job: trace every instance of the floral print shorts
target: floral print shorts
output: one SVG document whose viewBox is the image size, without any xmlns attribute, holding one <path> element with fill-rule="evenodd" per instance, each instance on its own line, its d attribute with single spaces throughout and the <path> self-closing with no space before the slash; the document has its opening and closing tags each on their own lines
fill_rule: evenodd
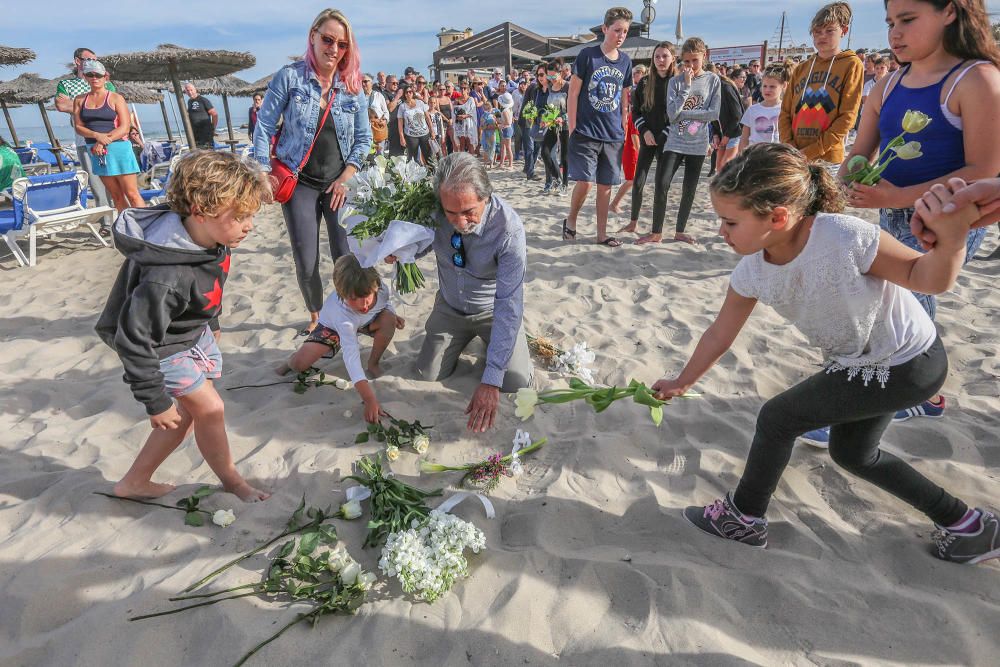
<svg viewBox="0 0 1000 667">
<path fill-rule="evenodd" d="M 192 348 L 169 356 L 160 361 L 160 370 L 164 377 L 164 383 L 168 394 L 175 398 L 187 395 L 199 388 L 208 379 L 219 379 L 222 374 L 222 356 L 211 329 L 207 326 Z"/>
</svg>

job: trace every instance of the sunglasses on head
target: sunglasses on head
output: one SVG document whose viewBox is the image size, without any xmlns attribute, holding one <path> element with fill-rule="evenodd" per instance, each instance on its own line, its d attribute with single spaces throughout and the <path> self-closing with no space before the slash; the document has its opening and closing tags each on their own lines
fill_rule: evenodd
<svg viewBox="0 0 1000 667">
<path fill-rule="evenodd" d="M 337 46 L 339 50 L 343 51 L 348 49 L 350 45 L 348 41 L 341 41 L 329 36 L 319 33 L 319 36 L 323 44 L 327 47 Z"/>
<path fill-rule="evenodd" d="M 464 268 L 466 264 L 466 258 L 462 235 L 458 232 L 454 232 L 451 238 L 451 246 L 455 251 L 452 256 L 453 265 L 459 268 Z"/>
<path fill-rule="evenodd" d="M 106 75 L 100 73 L 94 72 L 89 72 L 84 74 L 85 79 L 86 78 L 102 78 Z"/>
</svg>

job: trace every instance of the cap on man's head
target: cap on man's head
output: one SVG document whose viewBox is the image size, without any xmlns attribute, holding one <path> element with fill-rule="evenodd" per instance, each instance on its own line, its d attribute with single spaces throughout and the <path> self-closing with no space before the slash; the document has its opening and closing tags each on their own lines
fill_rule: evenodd
<svg viewBox="0 0 1000 667">
<path fill-rule="evenodd" d="M 107 72 L 104 66 L 99 60 L 89 59 L 83 62 L 82 72 L 85 74 L 90 73 L 96 73 L 103 76 L 107 74 Z"/>
<path fill-rule="evenodd" d="M 417 70 L 414 67 L 410 66 L 406 68 L 404 72 L 404 76 L 412 74 L 417 74 Z"/>
</svg>

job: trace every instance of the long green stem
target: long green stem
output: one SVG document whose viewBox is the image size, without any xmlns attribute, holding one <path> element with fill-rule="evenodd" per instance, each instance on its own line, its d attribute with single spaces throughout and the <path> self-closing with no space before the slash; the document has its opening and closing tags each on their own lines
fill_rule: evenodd
<svg viewBox="0 0 1000 667">
<path fill-rule="evenodd" d="M 182 507 L 147 501 L 131 498 L 119 496 L 102 492 L 94 491 L 94 494 L 117 500 L 120 500 L 144 505 L 158 507 L 185 512 L 193 511 L 202 513 L 211 516 L 212 512 L 200 509 L 190 510 Z"/>
<path fill-rule="evenodd" d="M 279 385 L 284 384 L 291 384 L 296 382 L 299 380 L 287 380 L 283 381 L 279 381 L 271 383 L 259 384 L 241 385 L 229 387 L 225 388 L 228 390 L 234 390 L 246 388 L 259 388 Z"/>
<path fill-rule="evenodd" d="M 246 597 L 258 594 L 257 590 L 248 592 L 224 598 L 220 598 L 178 608 L 173 610 L 138 616 L 130 618 L 127 621 L 136 621 L 179 613 L 187 610 L 214 604 L 224 601 Z"/>
<path fill-rule="evenodd" d="M 316 522 L 315 521 L 293 530 L 286 531 L 260 546 L 227 563 L 195 583 L 182 590 L 181 593 L 188 593 L 199 588 L 212 579 L 216 577 L 226 570 L 266 549 L 275 543 L 291 535 L 301 532 L 307 528 L 316 526 Z"/>
<path fill-rule="evenodd" d="M 172 597 L 168 598 L 168 601 L 182 601 L 186 600 L 210 598 L 239 590 L 242 590 L 250 588 L 258 588 L 263 585 L 259 583 L 250 583 L 211 593 Z"/>
<path fill-rule="evenodd" d="M 321 609 L 318 609 L 300 614 L 292 621 L 287 624 L 268 639 L 262 642 L 257 645 L 237 662 L 233 667 L 240 667 L 252 656 L 265 646 L 277 639 L 286 631 L 295 625 L 308 618 L 318 615 Z"/>
</svg>

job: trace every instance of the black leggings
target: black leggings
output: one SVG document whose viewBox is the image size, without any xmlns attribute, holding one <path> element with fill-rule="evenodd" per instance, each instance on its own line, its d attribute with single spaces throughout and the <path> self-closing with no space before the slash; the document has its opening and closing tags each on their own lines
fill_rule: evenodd
<svg viewBox="0 0 1000 667">
<path fill-rule="evenodd" d="M 414 160 L 419 162 L 417 151 L 419 150 L 425 164 L 429 161 L 432 156 L 430 144 L 430 136 L 426 135 L 418 137 L 412 137 L 405 134 L 406 154 L 408 160 Z"/>
<path fill-rule="evenodd" d="M 330 210 L 331 194 L 319 191 L 304 185 L 300 182 L 296 187 L 290 200 L 282 205 L 282 211 L 289 234 L 299 287 L 309 312 L 320 312 L 324 301 L 323 290 L 324 282 L 319 270 L 320 263 L 319 248 L 320 222 L 321 216 L 325 221 L 329 239 L 331 254 L 334 261 L 349 252 L 345 229 L 338 223 L 339 211 Z"/>
<path fill-rule="evenodd" d="M 915 405 L 936 394 L 946 379 L 949 362 L 939 337 L 927 351 L 907 363 L 892 367 L 884 389 L 874 377 L 866 388 L 860 375 L 848 382 L 846 371 L 818 373 L 766 402 L 761 409 L 745 470 L 732 500 L 739 510 L 752 516 L 763 517 L 784 470 L 788 464 L 796 437 L 816 428 L 831 425 L 829 451 L 831 459 L 842 468 L 890 493 L 924 513 L 939 525 L 952 525 L 961 519 L 968 509 L 966 505 L 920 474 L 899 458 L 878 448 L 880 439 L 896 411 Z"/>
<path fill-rule="evenodd" d="M 663 154 L 662 143 L 652 146 L 646 145 L 645 140 L 641 138 L 632 190 L 631 205 L 631 221 L 637 221 L 642 204 L 644 188 L 653 160 L 656 159 L 658 173 L 662 168 L 664 161 L 661 156 Z M 659 213 L 659 228 L 662 229 L 666 206 L 666 192 L 661 193 L 654 183 L 654 221 L 657 210 Z M 656 200 L 657 196 L 662 198 L 661 206 L 657 209 Z"/>
<path fill-rule="evenodd" d="M 683 161 L 685 169 L 681 197 L 675 229 L 677 233 L 683 233 L 689 218 L 701 173 L 706 156 L 682 154 L 669 151 L 665 151 L 662 159 L 658 164 L 653 216 L 652 232 L 656 234 L 662 233 L 666 204 L 666 198 L 673 178 Z"/>
<path fill-rule="evenodd" d="M 561 182 L 564 187 L 568 184 L 567 152 L 568 148 L 568 130 L 557 132 L 551 129 L 546 132 L 543 140 L 541 153 L 546 174 L 546 185 Z M 558 139 L 560 146 L 560 159 L 558 164 L 555 159 L 554 149 Z"/>
</svg>

